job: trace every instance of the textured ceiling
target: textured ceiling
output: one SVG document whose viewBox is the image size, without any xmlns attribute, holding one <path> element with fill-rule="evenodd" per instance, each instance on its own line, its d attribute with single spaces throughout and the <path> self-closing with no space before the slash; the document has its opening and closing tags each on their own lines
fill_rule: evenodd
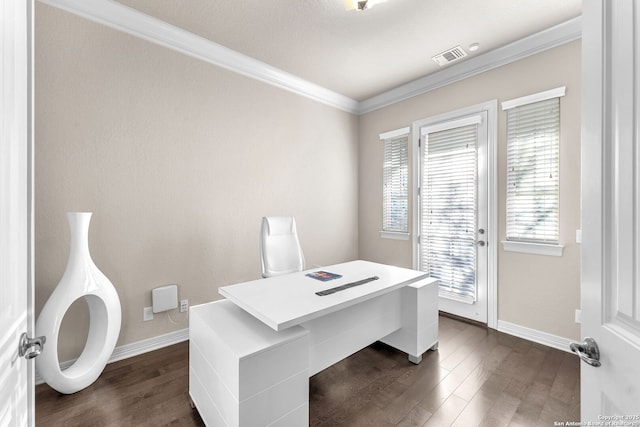
<svg viewBox="0 0 640 427">
<path fill-rule="evenodd" d="M 440 69 L 431 57 L 458 44 L 473 57 L 581 15 L 581 0 L 391 0 L 365 11 L 346 11 L 342 0 L 118 0 L 123 4 L 329 89 L 360 101 Z M 474 53 L 468 52 L 468 45 L 480 42 L 480 49 Z"/>
</svg>

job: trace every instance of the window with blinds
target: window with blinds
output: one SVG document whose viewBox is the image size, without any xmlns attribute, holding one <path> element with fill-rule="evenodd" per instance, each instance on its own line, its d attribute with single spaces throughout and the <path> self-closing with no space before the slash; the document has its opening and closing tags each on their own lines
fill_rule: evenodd
<svg viewBox="0 0 640 427">
<path fill-rule="evenodd" d="M 427 272 L 432 277 L 439 279 L 439 292 L 441 296 L 469 303 L 476 301 L 476 274 L 477 254 L 476 250 L 477 206 L 478 125 L 480 117 L 473 117 L 465 121 L 472 123 L 436 131 L 427 130 L 423 137 L 423 154 L 421 200 L 421 270 Z"/>
<path fill-rule="evenodd" d="M 379 138 L 383 141 L 384 147 L 383 174 L 383 224 L 382 229 L 383 237 L 392 237 L 394 233 L 401 235 L 408 235 L 408 229 L 408 143 L 409 127 L 381 134 Z"/>
<path fill-rule="evenodd" d="M 503 103 L 503 108 L 507 113 L 507 181 L 506 210 L 507 228 L 506 233 L 508 241 L 550 244 L 559 244 L 559 152 L 560 130 L 560 96 L 564 95 L 564 87 L 553 90 Z"/>
</svg>

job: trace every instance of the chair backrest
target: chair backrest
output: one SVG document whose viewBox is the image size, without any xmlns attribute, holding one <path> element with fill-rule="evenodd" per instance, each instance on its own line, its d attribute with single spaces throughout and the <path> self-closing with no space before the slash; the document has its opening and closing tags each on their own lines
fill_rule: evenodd
<svg viewBox="0 0 640 427">
<path fill-rule="evenodd" d="M 270 277 L 304 270 L 305 262 L 302 250 L 298 238 L 295 220 L 293 217 L 263 217 L 261 231 L 261 251 L 262 277 Z"/>
</svg>

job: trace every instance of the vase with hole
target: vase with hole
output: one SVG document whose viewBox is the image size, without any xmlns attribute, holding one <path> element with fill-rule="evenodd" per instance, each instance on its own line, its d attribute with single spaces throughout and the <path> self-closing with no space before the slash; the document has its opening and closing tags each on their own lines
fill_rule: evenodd
<svg viewBox="0 0 640 427">
<path fill-rule="evenodd" d="M 70 232 L 70 248 L 68 262 L 64 273 L 59 283 L 50 296 L 39 315 L 36 325 L 37 336 L 46 336 L 47 340 L 41 354 L 36 360 L 37 370 L 42 379 L 60 393 L 69 394 L 79 391 L 89 386 L 99 377 L 113 352 L 120 332 L 121 320 L 121 307 L 118 295 L 112 283 L 95 265 L 89 252 L 88 233 L 92 212 L 68 212 L 67 216 Z M 85 346 L 77 360 L 70 366 L 62 371 L 58 357 L 58 338 L 62 321 L 67 311 L 74 302 L 81 298 L 85 299 L 89 309 L 89 329 Z"/>
</svg>

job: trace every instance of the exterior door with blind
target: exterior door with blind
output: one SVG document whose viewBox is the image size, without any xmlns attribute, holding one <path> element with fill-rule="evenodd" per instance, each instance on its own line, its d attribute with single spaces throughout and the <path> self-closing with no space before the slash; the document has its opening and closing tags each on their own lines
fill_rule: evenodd
<svg viewBox="0 0 640 427">
<path fill-rule="evenodd" d="M 488 144 L 489 138 L 488 111 L 481 109 L 470 113 L 468 109 L 414 123 L 414 135 L 419 137 L 419 165 L 417 215 L 419 235 L 415 260 L 418 269 L 439 280 L 439 308 L 442 311 L 483 323 L 488 323 L 488 246 L 495 243 L 489 240 Z"/>
</svg>

